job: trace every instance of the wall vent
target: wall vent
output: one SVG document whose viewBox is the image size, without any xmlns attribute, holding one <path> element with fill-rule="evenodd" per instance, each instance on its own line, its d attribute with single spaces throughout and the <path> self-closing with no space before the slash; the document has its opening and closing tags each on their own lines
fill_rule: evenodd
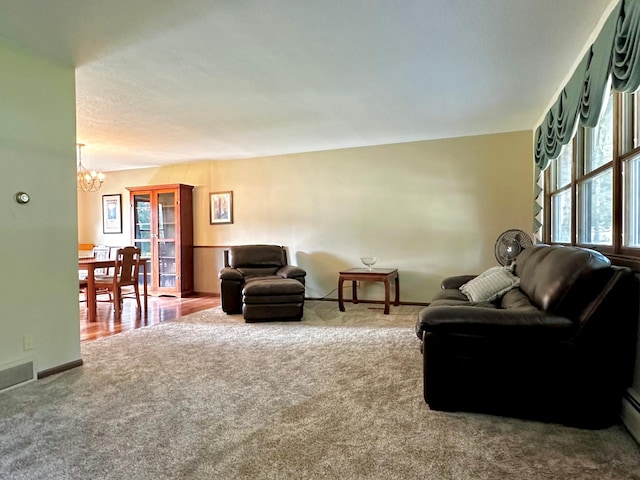
<svg viewBox="0 0 640 480">
<path fill-rule="evenodd" d="M 0 391 L 7 390 L 35 380 L 36 376 L 33 360 L 23 360 L 18 363 L 9 364 L 0 366 Z"/>
</svg>

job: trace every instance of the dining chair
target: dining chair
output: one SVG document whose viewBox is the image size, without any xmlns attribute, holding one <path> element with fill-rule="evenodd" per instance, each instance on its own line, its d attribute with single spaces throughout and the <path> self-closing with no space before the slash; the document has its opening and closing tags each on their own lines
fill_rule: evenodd
<svg viewBox="0 0 640 480">
<path fill-rule="evenodd" d="M 97 246 L 93 244 L 83 243 L 84 244 L 79 244 L 78 249 L 78 258 L 96 258 L 96 250 Z M 78 269 L 79 280 L 87 279 L 87 274 L 86 270 L 82 270 Z"/>
<path fill-rule="evenodd" d="M 106 260 L 111 258 L 110 255 L 111 247 L 104 245 L 98 245 L 93 248 L 93 257 L 97 260 Z M 94 271 L 96 275 L 110 275 L 109 269 L 105 268 L 97 269 Z"/>
<path fill-rule="evenodd" d="M 79 298 L 79 302 L 85 302 L 87 301 L 86 296 L 88 284 L 88 281 L 86 277 L 84 278 L 79 278 L 79 294 L 84 294 L 84 298 Z"/>
<path fill-rule="evenodd" d="M 86 298 L 88 283 L 88 278 L 86 270 L 79 270 L 79 294 L 83 294 L 85 296 L 79 299 L 80 302 L 87 302 Z M 96 301 L 105 302 L 112 302 L 112 298 L 111 291 L 105 288 L 96 288 Z M 99 298 L 99 295 L 108 295 L 108 299 Z M 95 269 L 98 270 L 105 270 L 103 269 Z M 104 275 L 99 276 L 104 278 Z"/>
<path fill-rule="evenodd" d="M 93 244 L 83 243 L 78 245 L 78 256 L 84 258 L 98 258 L 100 259 L 109 258 L 104 256 L 104 249 L 109 247 L 97 246 Z M 84 298 L 80 298 L 80 302 L 86 302 L 87 276 L 87 271 L 82 269 L 78 269 L 79 287 L 79 293 L 84 294 Z M 105 269 L 99 269 L 102 273 L 106 273 Z M 109 296 L 109 301 L 111 301 L 111 296 Z M 99 292 L 102 293 L 110 293 L 108 292 Z M 97 269 L 95 273 L 99 273 Z"/>
<path fill-rule="evenodd" d="M 110 247 L 105 245 L 97 245 L 92 248 L 92 255 L 94 259 L 101 260 L 106 260 L 112 258 L 114 247 Z M 106 302 L 113 302 L 111 291 L 105 288 L 96 288 L 96 293 L 97 301 Z M 110 268 L 100 268 L 95 270 L 94 275 L 96 276 L 96 280 L 100 277 L 110 276 Z M 86 281 L 83 288 L 82 281 L 86 279 L 87 272 L 83 270 L 79 271 L 80 285 L 80 289 L 81 293 L 85 293 L 85 300 L 86 298 Z M 108 299 L 98 297 L 101 295 L 108 295 Z"/>
<path fill-rule="evenodd" d="M 122 312 L 123 302 L 123 298 L 135 298 L 137 303 L 138 311 L 141 312 L 141 306 L 138 279 L 141 253 L 140 248 L 132 246 L 118 248 L 116 255 L 113 275 L 107 275 L 96 278 L 95 283 L 96 289 L 106 289 L 112 294 L 113 298 L 115 317 L 119 318 Z M 122 289 L 127 286 L 126 290 Z"/>
</svg>

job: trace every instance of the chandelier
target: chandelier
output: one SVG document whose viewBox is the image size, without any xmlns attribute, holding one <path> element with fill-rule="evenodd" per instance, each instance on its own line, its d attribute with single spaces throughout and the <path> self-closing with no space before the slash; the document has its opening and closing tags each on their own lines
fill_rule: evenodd
<svg viewBox="0 0 640 480">
<path fill-rule="evenodd" d="M 98 191 L 101 187 L 105 177 L 103 173 L 92 170 L 90 171 L 83 166 L 82 161 L 82 148 L 86 145 L 78 143 L 77 146 L 77 189 L 86 192 L 93 192 Z"/>
</svg>

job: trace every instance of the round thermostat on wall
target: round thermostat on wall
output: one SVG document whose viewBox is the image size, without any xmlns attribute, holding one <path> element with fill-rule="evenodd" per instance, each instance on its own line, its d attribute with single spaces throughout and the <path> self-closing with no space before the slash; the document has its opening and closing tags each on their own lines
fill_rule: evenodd
<svg viewBox="0 0 640 480">
<path fill-rule="evenodd" d="M 18 192 L 15 197 L 17 202 L 21 204 L 25 204 L 29 202 L 30 200 L 30 196 L 25 192 Z"/>
</svg>

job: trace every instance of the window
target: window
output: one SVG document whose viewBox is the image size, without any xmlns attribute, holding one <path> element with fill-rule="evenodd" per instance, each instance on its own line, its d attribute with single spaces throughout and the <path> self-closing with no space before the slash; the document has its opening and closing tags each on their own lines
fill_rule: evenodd
<svg viewBox="0 0 640 480">
<path fill-rule="evenodd" d="M 551 237 L 553 242 L 560 243 L 571 243 L 571 199 L 570 190 L 565 190 L 552 197 L 551 202 L 553 212 L 552 216 L 553 220 Z"/>
<path fill-rule="evenodd" d="M 578 243 L 586 245 L 607 245 L 612 246 L 613 214 L 612 196 L 613 192 L 613 151 L 614 145 L 613 96 L 611 94 L 596 127 L 582 129 L 581 133 L 584 140 L 584 153 L 581 164 L 580 174 L 577 180 L 579 209 L 577 221 L 578 225 Z"/>
<path fill-rule="evenodd" d="M 613 93 L 609 98 L 596 127 L 592 128 L 579 127 L 573 141 L 563 148 L 558 158 L 552 160 L 545 174 L 544 242 L 578 245 L 596 249 L 610 256 L 634 259 L 640 258 L 640 91 L 632 94 Z"/>
<path fill-rule="evenodd" d="M 624 181 L 624 191 L 629 193 L 624 196 L 624 227 L 623 236 L 624 240 L 623 245 L 627 247 L 636 248 L 640 248 L 640 155 L 636 155 L 631 158 L 624 161 L 623 168 Z"/>
<path fill-rule="evenodd" d="M 602 114 L 596 127 L 583 129 L 585 140 L 584 171 L 585 174 L 593 171 L 605 164 L 612 162 L 613 158 L 613 132 L 614 128 L 613 121 L 613 96 L 610 96 L 605 109 Z"/>
<path fill-rule="evenodd" d="M 573 149 L 571 143 L 563 147 L 560 154 L 556 160 L 552 162 L 550 167 L 551 179 L 551 207 L 552 211 L 551 238 L 553 242 L 560 243 L 571 243 L 571 172 L 573 160 Z"/>
<path fill-rule="evenodd" d="M 578 218 L 579 226 L 579 243 L 589 245 L 612 245 L 612 231 L 613 227 L 612 204 L 612 180 L 611 169 L 608 169 L 602 173 L 587 179 L 579 184 L 579 214 Z"/>
</svg>

